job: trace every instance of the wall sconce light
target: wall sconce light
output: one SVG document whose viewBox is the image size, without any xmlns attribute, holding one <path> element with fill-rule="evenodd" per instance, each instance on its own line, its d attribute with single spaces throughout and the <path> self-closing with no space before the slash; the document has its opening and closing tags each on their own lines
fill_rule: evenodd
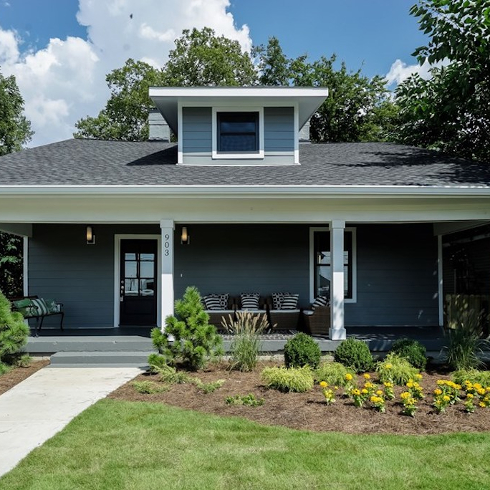
<svg viewBox="0 0 490 490">
<path fill-rule="evenodd" d="M 182 227 L 181 238 L 181 244 L 184 244 L 189 245 L 190 243 L 190 236 L 188 233 L 187 227 L 185 226 Z"/>
<path fill-rule="evenodd" d="M 86 236 L 87 244 L 95 244 L 95 235 L 93 232 L 93 227 L 89 225 L 89 226 L 86 227 Z"/>
</svg>

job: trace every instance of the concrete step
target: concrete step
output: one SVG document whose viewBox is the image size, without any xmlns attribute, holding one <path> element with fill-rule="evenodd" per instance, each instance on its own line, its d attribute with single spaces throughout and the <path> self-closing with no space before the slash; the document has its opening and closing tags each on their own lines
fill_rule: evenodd
<svg viewBox="0 0 490 490">
<path fill-rule="evenodd" d="M 131 352 L 127 351 L 111 352 L 78 351 L 74 352 L 58 352 L 52 355 L 50 367 L 124 367 L 139 367 L 145 370 L 148 366 L 148 356 L 154 351 L 147 351 Z"/>
</svg>

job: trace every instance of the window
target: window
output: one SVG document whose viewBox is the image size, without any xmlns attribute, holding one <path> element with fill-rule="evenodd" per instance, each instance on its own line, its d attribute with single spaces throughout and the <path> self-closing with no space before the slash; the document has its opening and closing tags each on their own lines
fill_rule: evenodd
<svg viewBox="0 0 490 490">
<path fill-rule="evenodd" d="M 247 152 L 255 152 L 259 151 L 259 120 L 258 113 L 254 112 L 220 112 L 218 115 L 218 141 L 217 146 L 218 152 L 226 153 Z"/>
<path fill-rule="evenodd" d="M 331 261 L 330 240 L 330 232 L 325 229 L 312 229 L 311 233 L 312 265 L 312 299 L 318 296 L 325 296 L 330 297 Z M 344 297 L 349 302 L 356 302 L 355 279 L 356 270 L 355 243 L 355 229 L 346 229 L 344 235 Z"/>
<path fill-rule="evenodd" d="M 212 159 L 225 160 L 255 160 L 264 158 L 264 109 L 260 107 L 235 108 L 229 107 L 213 107 L 212 132 Z"/>
</svg>

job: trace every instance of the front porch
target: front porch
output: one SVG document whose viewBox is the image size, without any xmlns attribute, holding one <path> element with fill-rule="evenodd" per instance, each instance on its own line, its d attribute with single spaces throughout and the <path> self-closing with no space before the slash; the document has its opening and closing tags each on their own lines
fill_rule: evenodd
<svg viewBox="0 0 490 490">
<path fill-rule="evenodd" d="M 28 343 L 25 349 L 31 356 L 51 356 L 51 366 L 70 367 L 93 365 L 103 366 L 126 365 L 135 365 L 143 368 L 147 367 L 147 356 L 154 351 L 150 335 L 151 327 L 134 329 L 88 329 L 66 330 L 62 332 L 58 329 L 46 329 L 40 337 L 29 337 Z M 366 342 L 373 353 L 382 355 L 389 351 L 394 341 L 405 337 L 415 339 L 427 347 L 428 355 L 439 359 L 444 342 L 444 331 L 439 327 L 414 327 L 391 328 L 387 327 L 349 327 L 347 337 L 353 336 Z M 272 356 L 282 354 L 285 342 L 295 334 L 291 333 L 274 333 L 262 335 L 262 356 Z M 323 354 L 333 353 L 340 341 L 334 341 L 322 336 L 314 336 Z M 225 351 L 229 351 L 232 335 L 223 335 Z"/>
</svg>

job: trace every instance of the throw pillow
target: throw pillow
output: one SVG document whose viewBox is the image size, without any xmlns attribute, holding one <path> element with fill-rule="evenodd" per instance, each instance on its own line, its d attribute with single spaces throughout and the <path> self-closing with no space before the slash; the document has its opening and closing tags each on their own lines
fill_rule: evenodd
<svg viewBox="0 0 490 490">
<path fill-rule="evenodd" d="M 260 294 L 258 293 L 242 293 L 241 296 L 241 308 L 244 310 L 258 310 L 259 308 L 259 300 Z"/>
<path fill-rule="evenodd" d="M 314 303 L 313 302 L 312 307 L 313 311 L 317 306 L 328 306 L 329 302 L 328 298 L 325 296 L 318 296 L 317 298 L 316 296 Z"/>
<path fill-rule="evenodd" d="M 54 300 L 52 299 L 47 299 L 43 300 L 45 301 L 49 313 L 59 313 L 61 310 L 61 305 Z"/>
<path fill-rule="evenodd" d="M 40 298 L 36 299 L 32 299 L 32 304 L 36 307 L 38 311 L 38 315 L 47 315 L 49 312 L 48 306 L 43 298 Z"/>
<path fill-rule="evenodd" d="M 273 309 L 276 310 L 280 310 L 281 306 L 284 296 L 288 296 L 291 294 L 287 292 L 278 292 L 276 293 L 272 293 Z"/>
<path fill-rule="evenodd" d="M 289 294 L 291 295 L 284 296 L 281 303 L 281 310 L 292 310 L 297 309 L 297 305 L 299 296 L 299 294 Z"/>
<path fill-rule="evenodd" d="M 37 315 L 37 310 L 34 306 L 31 299 L 27 299 L 18 300 L 13 302 L 16 311 L 20 312 L 23 316 L 24 318 L 28 318 Z"/>
</svg>

